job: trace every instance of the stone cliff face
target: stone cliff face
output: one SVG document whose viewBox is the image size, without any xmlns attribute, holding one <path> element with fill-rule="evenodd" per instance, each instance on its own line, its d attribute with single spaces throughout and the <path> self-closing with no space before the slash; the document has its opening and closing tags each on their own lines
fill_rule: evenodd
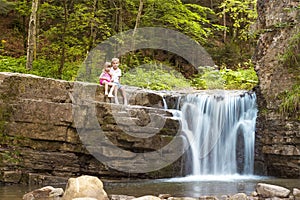
<svg viewBox="0 0 300 200">
<path fill-rule="evenodd" d="M 279 106 L 282 101 L 279 96 L 286 90 L 291 90 L 292 86 L 299 84 L 299 72 L 300 68 L 298 60 L 298 66 L 294 66 L 292 70 L 283 63 L 280 60 L 287 50 L 291 42 L 292 37 L 298 33 L 299 35 L 300 25 L 299 20 L 300 12 L 298 0 L 280 1 L 262 0 L 258 0 L 257 5 L 259 17 L 257 27 L 261 33 L 258 44 L 256 54 L 254 59 L 256 66 L 256 70 L 260 81 L 258 89 L 256 91 L 258 98 L 259 112 L 257 120 L 256 147 L 256 172 L 260 174 L 288 177 L 300 177 L 300 165 L 299 161 L 300 153 L 300 123 L 297 119 L 290 117 L 285 117 L 279 114 Z M 298 110 L 292 115 L 299 116 L 299 110 Z"/>
<path fill-rule="evenodd" d="M 170 142 L 180 128 L 180 122 L 170 116 L 173 116 L 162 108 L 162 97 L 154 93 L 146 93 L 141 90 L 127 88 L 130 93 L 130 103 L 138 106 L 125 107 L 107 102 L 103 95 L 103 88 L 95 84 L 78 83 L 80 92 L 81 98 L 76 98 L 74 93 L 75 83 L 44 78 L 28 75 L 5 73 L 0 73 L 0 132 L 1 136 L 0 145 L 0 166 L 1 172 L 0 181 L 17 183 L 21 182 L 30 183 L 41 183 L 45 184 L 64 181 L 68 178 L 82 174 L 95 175 L 104 178 L 118 177 L 147 178 L 154 178 L 171 177 L 180 175 L 181 164 L 179 160 L 155 172 L 139 174 L 137 169 L 127 173 L 113 169 L 95 159 L 87 149 L 102 148 L 96 150 L 103 153 L 107 156 L 101 160 L 111 161 L 112 165 L 120 165 L 122 160 L 140 156 L 133 153 L 124 153 L 129 151 L 137 153 L 154 152 Z M 113 144 L 119 148 L 119 153 L 113 152 L 110 147 L 99 143 L 105 138 L 99 138 L 100 130 L 92 126 L 93 121 L 100 125 L 102 134 L 110 140 Z M 84 126 L 89 135 L 77 134 Z M 157 129 L 157 124 L 150 124 L 156 120 L 162 122 L 160 129 Z M 126 134 L 129 130 L 131 133 L 143 135 L 140 137 L 136 137 Z M 83 145 L 82 137 L 89 138 Z M 153 130 L 157 132 L 154 136 L 150 135 Z M 73 109 L 77 106 L 81 109 Z M 158 161 L 152 159 L 153 163 Z"/>
</svg>

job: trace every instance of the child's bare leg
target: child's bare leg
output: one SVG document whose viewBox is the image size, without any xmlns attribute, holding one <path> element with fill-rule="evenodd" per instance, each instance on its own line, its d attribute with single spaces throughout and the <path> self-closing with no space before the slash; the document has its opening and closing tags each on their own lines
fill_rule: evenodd
<svg viewBox="0 0 300 200">
<path fill-rule="evenodd" d="M 114 95 L 112 94 L 114 90 L 114 84 L 111 84 L 111 87 L 109 92 L 108 97 L 114 97 Z"/>
<path fill-rule="evenodd" d="M 119 86 L 115 85 L 114 89 L 115 103 L 118 104 L 119 104 L 117 93 L 118 91 L 118 87 Z"/>
<path fill-rule="evenodd" d="M 108 84 L 109 83 L 105 82 L 105 95 L 108 95 Z"/>
<path fill-rule="evenodd" d="M 127 105 L 127 100 L 126 93 L 124 89 L 124 87 L 122 87 L 120 88 L 123 99 L 123 104 L 126 105 Z"/>
</svg>

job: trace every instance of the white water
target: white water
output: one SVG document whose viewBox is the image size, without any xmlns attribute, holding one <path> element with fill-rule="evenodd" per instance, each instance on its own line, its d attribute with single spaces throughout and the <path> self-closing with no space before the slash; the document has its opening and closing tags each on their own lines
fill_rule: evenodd
<svg viewBox="0 0 300 200">
<path fill-rule="evenodd" d="M 190 144 L 190 149 L 187 161 L 187 175 L 197 176 L 210 175 L 215 175 L 222 176 L 239 174 L 248 175 L 253 175 L 254 155 L 254 148 L 255 126 L 257 113 L 256 100 L 256 95 L 246 93 L 242 96 L 239 94 L 227 92 L 212 94 L 190 94 L 186 96 L 181 107 L 182 115 L 182 126 L 184 134 L 187 138 Z"/>
</svg>

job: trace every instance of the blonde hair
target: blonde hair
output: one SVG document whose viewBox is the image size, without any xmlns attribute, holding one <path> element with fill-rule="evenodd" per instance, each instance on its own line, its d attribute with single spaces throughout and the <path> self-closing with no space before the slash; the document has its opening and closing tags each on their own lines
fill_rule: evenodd
<svg viewBox="0 0 300 200">
<path fill-rule="evenodd" d="M 105 62 L 104 65 L 103 69 L 102 70 L 103 73 L 106 69 L 106 68 L 111 67 L 111 62 Z"/>
<path fill-rule="evenodd" d="M 104 68 L 111 67 L 111 62 L 105 62 L 104 67 Z"/>
<path fill-rule="evenodd" d="M 119 62 L 119 58 L 114 57 L 114 59 L 113 57 L 111 62 Z"/>
</svg>

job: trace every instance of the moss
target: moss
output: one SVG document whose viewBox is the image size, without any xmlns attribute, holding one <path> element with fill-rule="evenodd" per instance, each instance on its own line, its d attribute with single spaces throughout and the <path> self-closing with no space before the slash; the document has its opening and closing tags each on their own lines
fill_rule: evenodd
<svg viewBox="0 0 300 200">
<path fill-rule="evenodd" d="M 280 58 L 282 65 L 288 68 L 290 73 L 295 73 L 296 71 L 296 76 L 299 76 L 300 74 L 299 70 L 300 60 L 300 29 L 299 27 L 296 31 L 296 34 L 293 35 L 289 41 L 289 44 L 285 52 Z"/>
<path fill-rule="evenodd" d="M 283 66 L 288 69 L 288 72 L 292 75 L 293 79 L 293 84 L 294 84 L 292 88 L 281 93 L 278 96 L 281 103 L 279 106 L 279 111 L 282 116 L 293 118 L 299 120 L 300 120 L 299 112 L 300 108 L 300 67 L 299 69 L 300 63 L 300 34 L 299 27 L 293 37 L 289 40 L 289 44 L 287 49 L 286 49 L 284 54 L 280 57 L 280 61 L 282 65 Z"/>
<path fill-rule="evenodd" d="M 279 111 L 282 116 L 286 116 L 292 118 L 296 118 L 294 119 L 300 120 L 300 114 L 299 116 L 300 106 L 300 86 L 299 84 L 295 84 L 291 90 L 287 90 L 280 94 L 279 97 L 281 101 L 281 103 L 279 107 Z"/>
<path fill-rule="evenodd" d="M 12 107 L 6 102 L 9 102 L 10 98 L 11 97 L 4 92 L 2 92 L 0 96 L 0 148 L 2 148 L 2 150 L 0 154 L 0 161 L 1 165 L 13 164 L 17 164 L 21 161 L 20 157 L 20 153 L 17 147 L 19 142 L 17 141 L 21 141 L 25 138 L 18 137 L 14 137 L 10 136 L 6 133 L 6 125 L 10 120 L 12 113 Z"/>
<path fill-rule="evenodd" d="M 258 111 L 263 115 L 267 115 L 270 111 L 266 108 L 263 108 Z"/>
</svg>

